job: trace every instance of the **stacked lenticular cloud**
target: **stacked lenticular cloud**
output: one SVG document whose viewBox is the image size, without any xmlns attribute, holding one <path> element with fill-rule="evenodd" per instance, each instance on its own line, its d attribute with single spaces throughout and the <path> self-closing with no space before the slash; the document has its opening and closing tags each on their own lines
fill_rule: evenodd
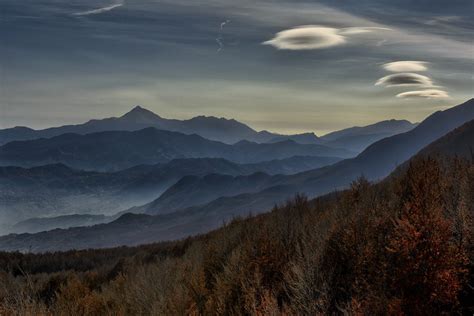
<svg viewBox="0 0 474 316">
<path fill-rule="evenodd" d="M 423 61 L 397 61 L 384 64 L 381 66 L 387 71 L 394 73 L 378 79 L 375 85 L 378 85 L 388 87 L 409 87 L 418 88 L 418 90 L 407 91 L 397 94 L 396 97 L 401 98 L 413 98 L 417 97 L 426 98 L 432 98 L 436 99 L 450 97 L 446 91 L 440 89 L 441 87 L 434 85 L 433 81 L 430 77 L 416 73 L 417 72 L 423 72 L 428 70 L 427 62 Z"/>
</svg>

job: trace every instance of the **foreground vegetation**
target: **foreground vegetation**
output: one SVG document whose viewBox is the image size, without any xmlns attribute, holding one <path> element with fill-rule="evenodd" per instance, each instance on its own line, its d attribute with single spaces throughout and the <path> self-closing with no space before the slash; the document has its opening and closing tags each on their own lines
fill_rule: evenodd
<svg viewBox="0 0 474 316">
<path fill-rule="evenodd" d="M 418 159 L 379 184 L 371 184 L 362 178 L 352 184 L 350 189 L 310 201 L 300 196 L 267 214 L 236 220 L 208 234 L 180 241 L 137 247 L 41 254 L 0 253 L 0 315 L 187 315 L 241 315 L 385 314 L 398 315 L 472 314 L 474 310 L 472 303 L 474 278 L 473 232 L 472 217 L 474 210 L 474 163 L 453 158 L 449 162 L 432 159 Z"/>
</svg>

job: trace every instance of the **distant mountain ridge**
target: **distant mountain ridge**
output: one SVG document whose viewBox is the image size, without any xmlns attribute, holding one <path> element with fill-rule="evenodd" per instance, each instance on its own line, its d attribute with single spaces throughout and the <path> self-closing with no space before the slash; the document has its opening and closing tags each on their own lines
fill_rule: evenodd
<svg viewBox="0 0 474 316">
<path fill-rule="evenodd" d="M 210 140 L 220 141 L 228 144 L 232 144 L 242 140 L 246 140 L 258 142 L 267 142 L 277 138 L 299 140 L 304 144 L 316 144 L 320 142 L 316 136 L 310 138 L 297 135 L 282 135 L 264 131 L 258 132 L 246 125 L 233 119 L 219 118 L 211 116 L 199 116 L 186 120 L 169 119 L 163 118 L 149 110 L 137 105 L 131 110 L 120 117 L 116 117 L 101 119 L 94 119 L 82 124 L 54 127 L 40 130 L 36 130 L 26 127 L 17 127 L 0 130 L 0 145 L 13 141 L 31 140 L 41 138 L 49 138 L 68 133 L 82 134 L 87 134 L 106 131 L 135 131 L 150 127 L 162 130 L 178 132 L 186 134 L 197 134 Z"/>
<path fill-rule="evenodd" d="M 343 188 L 363 173 L 368 178 L 374 180 L 382 178 L 390 173 L 397 166 L 417 153 L 427 150 L 444 154 L 444 150 L 448 149 L 446 155 L 467 154 L 466 148 L 474 148 L 473 125 L 469 123 L 456 131 L 456 128 L 474 119 L 474 98 L 463 104 L 444 111 L 436 112 L 411 131 L 384 139 L 372 145 L 355 158 L 345 160 L 330 166 L 288 176 L 272 176 L 272 186 L 256 193 L 246 193 L 231 197 L 221 197 L 207 204 L 164 215 L 152 216 L 127 214 L 112 223 L 85 228 L 77 228 L 33 234 L 11 235 L 0 237 L 0 250 L 20 250 L 31 249 L 35 251 L 62 250 L 74 248 L 79 249 L 93 247 L 110 247 L 127 244 L 134 245 L 156 241 L 181 238 L 213 229 L 235 216 L 265 211 L 275 204 L 283 201 L 296 192 L 302 192 L 312 196 L 323 194 L 338 188 Z M 448 147 L 452 143 L 461 145 L 458 147 Z"/>
<path fill-rule="evenodd" d="M 29 167 L 47 164 L 62 163 L 74 168 L 79 169 L 102 171 L 114 171 L 128 168 L 140 164 L 148 164 L 165 163 L 174 159 L 187 158 L 222 158 L 239 163 L 256 163 L 269 160 L 289 158 L 293 156 L 310 156 L 347 158 L 356 154 L 344 149 L 340 149 L 314 144 L 300 144 L 290 140 L 274 143 L 266 143 L 260 144 L 247 141 L 241 141 L 233 145 L 212 141 L 195 134 L 190 135 L 152 128 L 146 128 L 138 131 L 109 131 L 82 135 L 76 134 L 64 134 L 50 138 L 25 141 L 16 141 L 0 146 L 0 165 L 6 166 L 11 165 Z"/>
<path fill-rule="evenodd" d="M 406 120 L 398 120 L 392 119 L 378 122 L 370 125 L 364 126 L 356 126 L 344 129 L 326 134 L 320 137 L 322 139 L 325 141 L 333 141 L 340 138 L 344 137 L 360 135 L 369 135 L 383 133 L 387 133 L 387 129 L 392 133 L 401 133 L 413 128 L 419 125 L 410 122 Z"/>
<path fill-rule="evenodd" d="M 81 135 L 106 131 L 135 131 L 150 127 L 162 130 L 178 132 L 186 134 L 196 134 L 208 139 L 231 144 L 244 140 L 260 143 L 270 143 L 288 140 L 292 140 L 301 144 L 320 144 L 325 143 L 333 147 L 349 148 L 354 151 L 360 151 L 372 142 L 388 136 L 407 131 L 417 125 L 404 120 L 394 120 L 384 121 L 363 127 L 354 127 L 335 132 L 319 137 L 312 133 L 305 133 L 290 135 L 283 135 L 266 131 L 256 131 L 247 125 L 233 119 L 219 118 L 211 116 L 199 116 L 185 120 L 170 119 L 164 118 L 140 106 L 137 106 L 122 116 L 100 119 L 93 119 L 81 124 L 60 126 L 37 130 L 26 127 L 17 127 L 0 130 L 0 145 L 13 141 L 20 141 L 54 137 L 63 134 L 72 133 Z M 351 141 L 345 138 L 352 138 Z"/>
</svg>

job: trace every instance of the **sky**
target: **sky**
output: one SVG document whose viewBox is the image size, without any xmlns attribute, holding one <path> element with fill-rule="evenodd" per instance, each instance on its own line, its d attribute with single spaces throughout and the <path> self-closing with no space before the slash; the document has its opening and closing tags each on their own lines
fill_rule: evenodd
<svg viewBox="0 0 474 316">
<path fill-rule="evenodd" d="M 234 118 L 256 129 L 284 133 L 315 132 L 319 135 L 350 126 L 368 124 L 387 119 L 406 119 L 416 122 L 435 112 L 461 103 L 474 96 L 474 2 L 470 0 L 364 0 L 360 1 L 259 0 L 2 0 L 0 18 L 0 128 L 19 126 L 42 128 L 86 121 L 93 118 L 120 116 L 136 105 L 148 108 L 163 117 L 185 119 L 200 115 Z"/>
</svg>

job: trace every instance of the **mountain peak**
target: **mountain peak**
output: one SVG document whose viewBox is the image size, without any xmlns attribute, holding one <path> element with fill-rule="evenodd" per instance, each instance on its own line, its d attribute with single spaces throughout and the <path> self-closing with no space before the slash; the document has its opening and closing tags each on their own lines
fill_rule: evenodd
<svg viewBox="0 0 474 316">
<path fill-rule="evenodd" d="M 135 120 L 133 121 L 148 123 L 152 121 L 154 121 L 162 118 L 150 110 L 144 108 L 139 105 L 135 106 L 133 109 L 121 116 L 122 119 Z"/>
</svg>

